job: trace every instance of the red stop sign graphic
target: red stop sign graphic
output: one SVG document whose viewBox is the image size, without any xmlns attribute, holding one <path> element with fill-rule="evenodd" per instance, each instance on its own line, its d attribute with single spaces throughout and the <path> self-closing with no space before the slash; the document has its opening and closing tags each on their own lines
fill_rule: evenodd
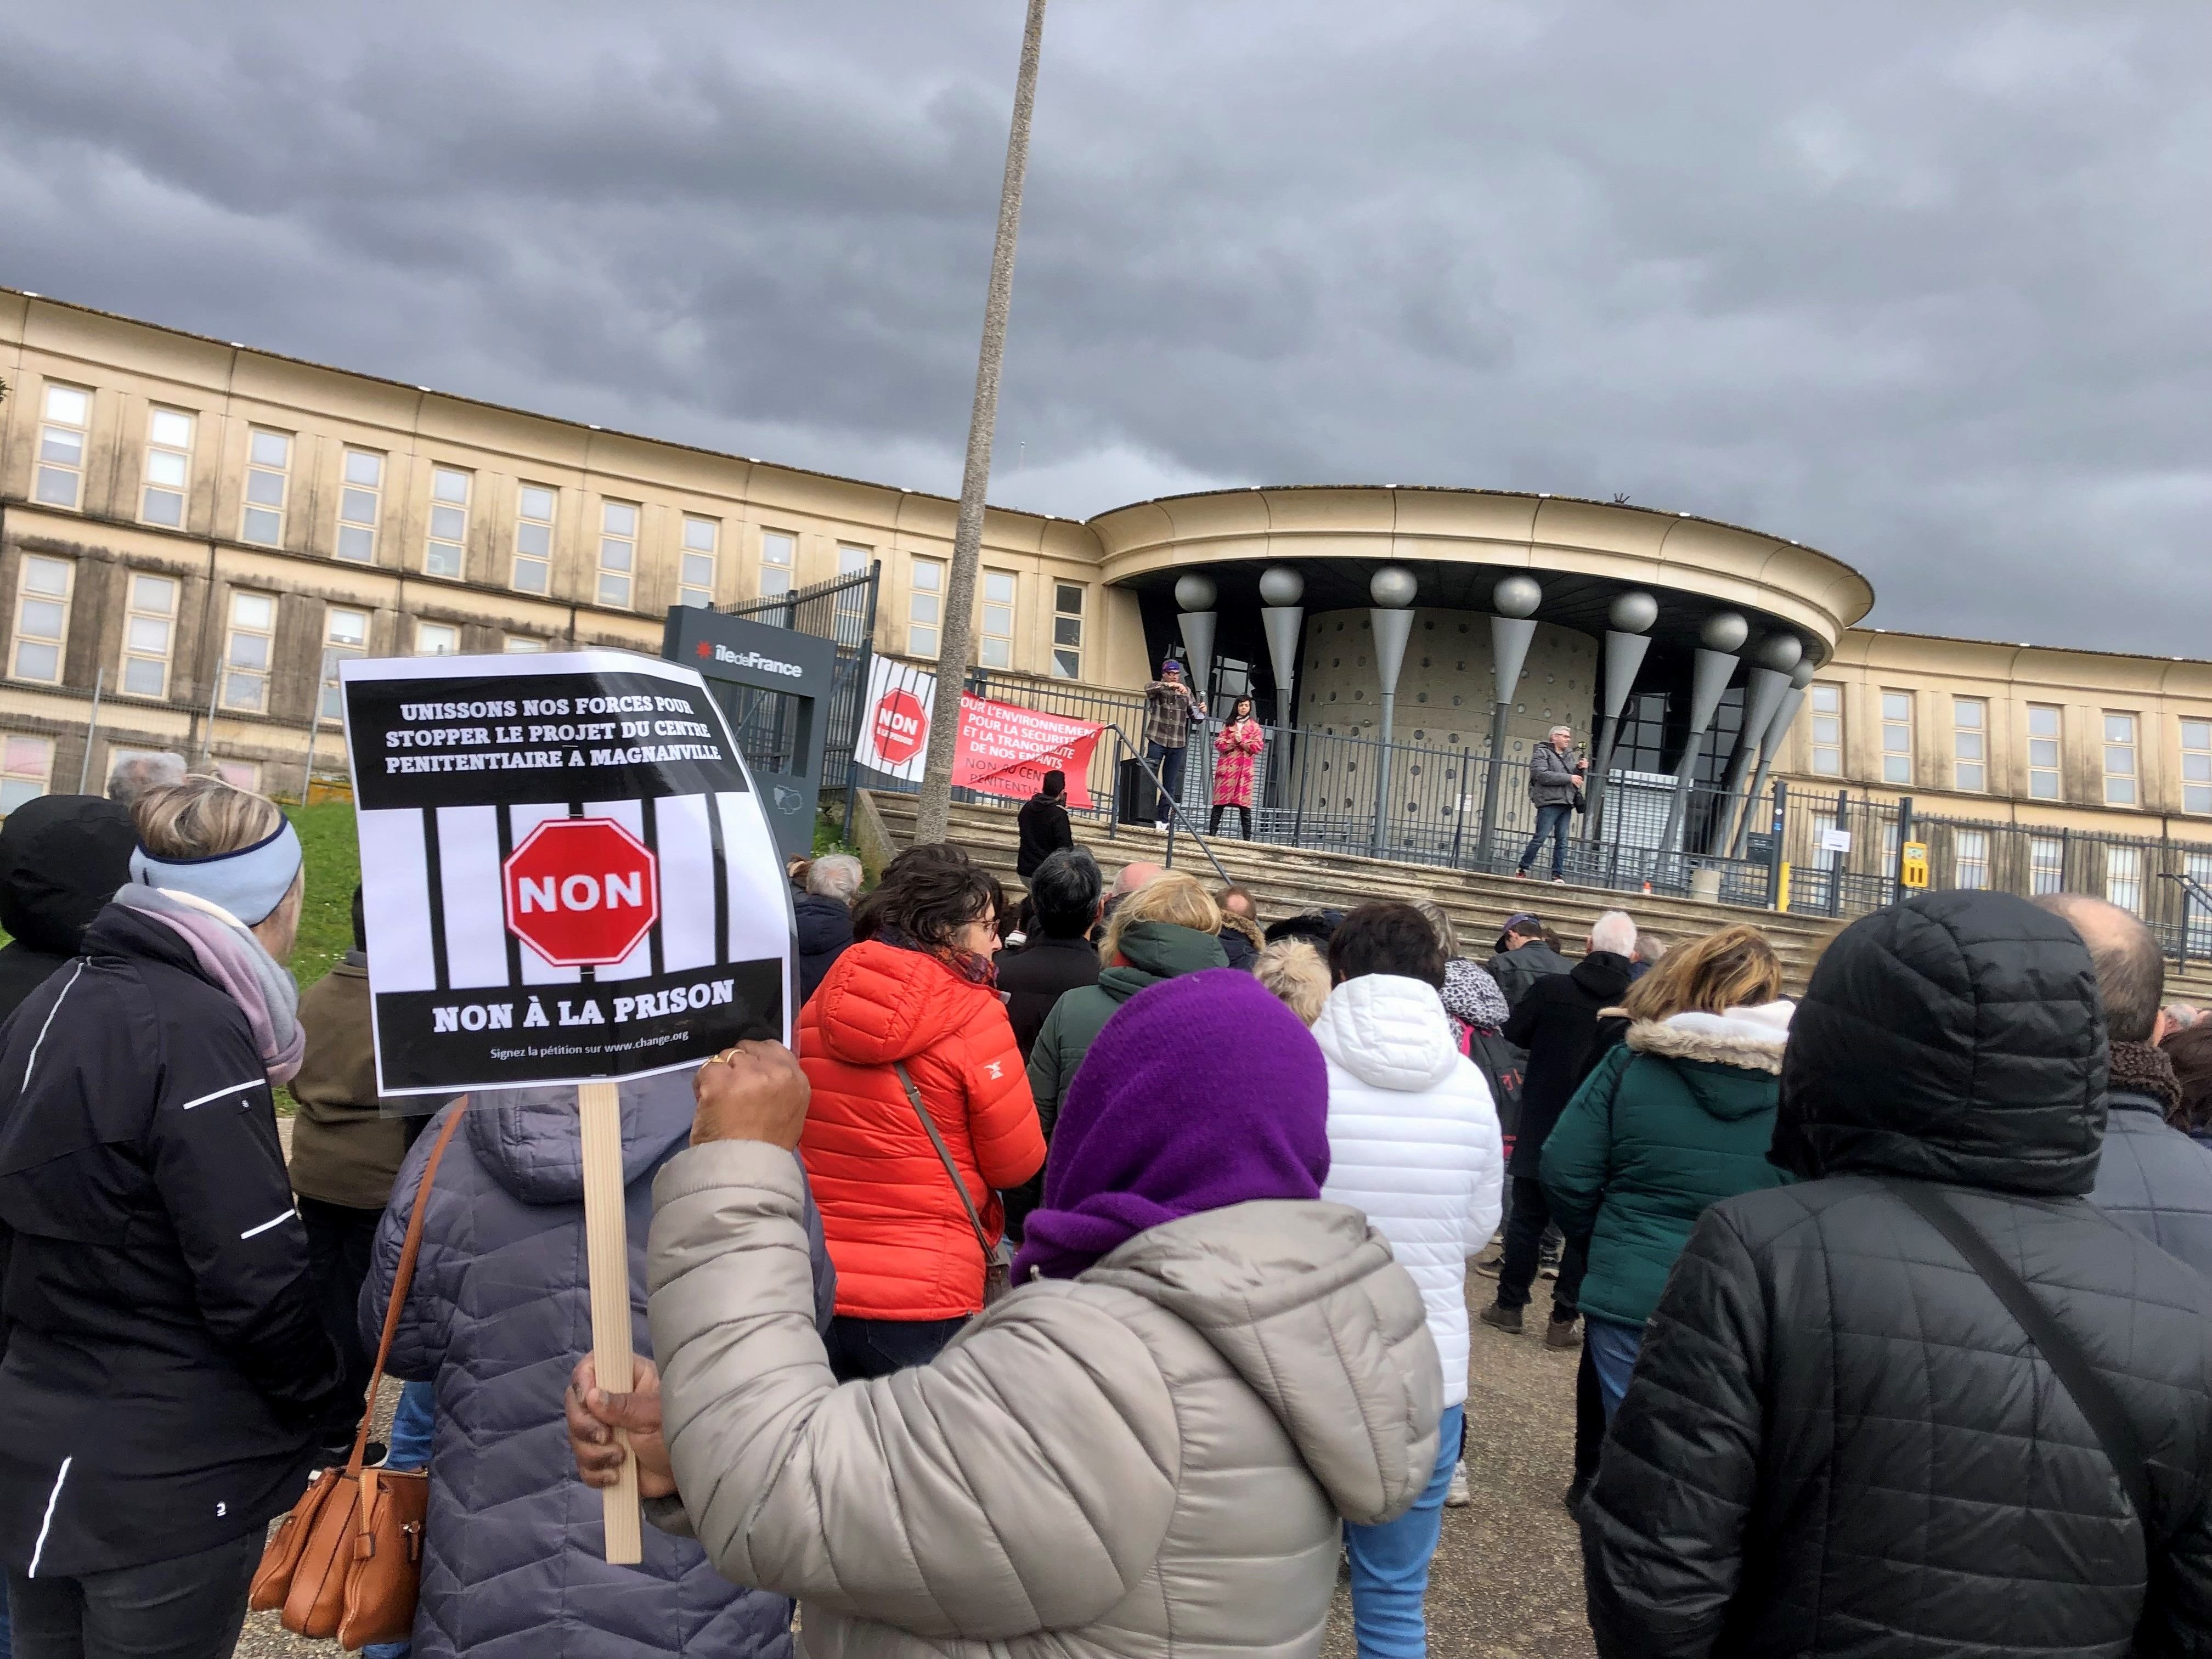
<svg viewBox="0 0 2212 1659">
<path fill-rule="evenodd" d="M 605 965 L 621 961 L 644 939 L 659 915 L 657 859 L 620 823 L 603 817 L 544 820 L 506 860 L 502 876 L 507 927 L 552 965 L 568 967 Z"/>
<path fill-rule="evenodd" d="M 908 690 L 894 690 L 887 692 L 879 701 L 873 718 L 873 733 L 876 748 L 884 760 L 895 765 L 904 763 L 921 750 L 927 736 L 928 717 L 919 699 Z"/>
</svg>

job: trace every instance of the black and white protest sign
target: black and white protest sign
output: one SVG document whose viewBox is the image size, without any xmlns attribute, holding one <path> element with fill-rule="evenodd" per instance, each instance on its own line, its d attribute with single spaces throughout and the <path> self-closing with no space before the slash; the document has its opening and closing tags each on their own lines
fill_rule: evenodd
<svg viewBox="0 0 2212 1659">
<path fill-rule="evenodd" d="M 694 671 L 627 653 L 590 652 L 561 655 L 351 660 L 341 666 L 347 738 L 356 791 L 380 1090 L 392 1095 L 618 1079 L 693 1065 L 744 1037 L 791 1041 L 793 924 L 788 886 L 760 801 L 720 711 Z"/>
</svg>

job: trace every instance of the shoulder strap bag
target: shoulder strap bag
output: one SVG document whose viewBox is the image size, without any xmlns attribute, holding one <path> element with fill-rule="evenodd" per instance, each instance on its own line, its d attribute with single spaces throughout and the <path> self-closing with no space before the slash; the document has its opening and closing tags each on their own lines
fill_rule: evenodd
<svg viewBox="0 0 2212 1659">
<path fill-rule="evenodd" d="M 1011 1289 L 1011 1252 L 1003 1241 L 994 1248 L 983 1227 L 963 1179 L 940 1133 L 927 1109 L 920 1091 L 903 1061 L 893 1061 L 894 1069 L 951 1182 L 963 1210 L 969 1222 L 985 1263 L 984 1305 L 988 1308 Z"/>
<path fill-rule="evenodd" d="M 428 1470 L 401 1472 L 362 1467 L 377 1395 L 419 1253 L 427 1200 L 441 1161 L 468 1104 L 465 1096 L 454 1103 L 422 1169 L 390 1293 L 381 1336 L 354 1447 L 344 1468 L 323 1469 L 270 1539 L 251 1586 L 250 1606 L 255 1611 L 279 1609 L 284 1630 L 312 1639 L 336 1638 L 344 1649 L 405 1639 L 413 1632 L 428 1498 Z"/>
<path fill-rule="evenodd" d="M 2154 1522 L 2150 1481 L 2140 1437 L 2118 1393 L 2097 1370 L 2076 1339 L 2063 1328 L 1988 1240 L 1935 1184 L 1885 1177 L 1881 1183 L 1940 1232 L 2022 1328 L 2068 1395 L 2088 1423 L 2136 1513 L 2143 1536 L 2147 1556 L 2146 1612 L 2157 1601 L 2163 1550 Z"/>
</svg>

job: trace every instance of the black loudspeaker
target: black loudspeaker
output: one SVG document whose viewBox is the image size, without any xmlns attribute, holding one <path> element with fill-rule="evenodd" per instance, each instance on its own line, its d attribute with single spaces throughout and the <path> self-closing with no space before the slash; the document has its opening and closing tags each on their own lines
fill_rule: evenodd
<svg viewBox="0 0 2212 1659">
<path fill-rule="evenodd" d="M 1115 810 L 1118 823 L 1151 827 L 1154 823 L 1158 791 L 1142 761 L 1132 757 L 1123 759 L 1117 767 Z"/>
</svg>

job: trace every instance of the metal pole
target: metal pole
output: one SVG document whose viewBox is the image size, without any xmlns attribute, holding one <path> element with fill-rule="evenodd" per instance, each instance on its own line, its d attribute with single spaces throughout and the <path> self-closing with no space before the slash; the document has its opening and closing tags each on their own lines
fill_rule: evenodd
<svg viewBox="0 0 2212 1659">
<path fill-rule="evenodd" d="M 1382 858 L 1386 842 L 1386 828 L 1389 809 L 1395 690 L 1384 690 L 1382 694 L 1381 730 L 1383 737 L 1376 750 L 1376 800 L 1370 848 L 1371 856 Z"/>
<path fill-rule="evenodd" d="M 1460 867 L 1468 794 L 1468 787 L 1472 762 L 1472 749 L 1463 749 L 1461 769 L 1456 782 L 1457 804 L 1454 817 L 1454 828 L 1450 863 L 1455 869 Z"/>
<path fill-rule="evenodd" d="M 104 685 L 104 665 L 98 671 L 88 717 L 78 793 L 82 794 L 88 793 L 98 716 Z"/>
<path fill-rule="evenodd" d="M 1893 885 L 1893 902 L 1901 902 L 1907 895 L 1902 881 L 1902 872 L 1905 843 L 1912 837 L 1913 800 L 1911 797 L 1902 797 L 1898 805 L 1898 848 L 1890 873 Z"/>
<path fill-rule="evenodd" d="M 1586 805 L 1585 839 L 1595 842 L 1601 838 L 1607 776 L 1617 743 L 1620 721 L 1616 715 L 1601 716 L 1598 748 L 1591 773 L 1585 786 Z"/>
<path fill-rule="evenodd" d="M 1839 915 L 1842 882 L 1849 860 L 1849 853 L 1836 853 L 1828 866 L 1828 911 L 1832 917 Z M 1848 790 L 1838 790 L 1832 828 L 1844 829 L 1850 824 Z"/>
<path fill-rule="evenodd" d="M 957 688 L 971 659 L 973 617 L 988 483 L 1046 0 L 1029 0 L 1010 132 L 953 550 L 946 585 L 939 653 L 939 684 Z M 942 840 L 949 824 L 951 773 L 959 727 L 956 691 L 955 707 L 933 720 L 919 796 L 915 837 L 917 843 Z"/>
<path fill-rule="evenodd" d="M 1495 840 L 1507 729 L 1511 706 L 1510 699 L 1501 699 L 1495 704 L 1491 732 L 1488 766 L 1484 785 L 1478 867 L 1486 871 L 1496 868 Z"/>
<path fill-rule="evenodd" d="M 867 592 L 866 620 L 854 679 L 855 711 L 848 747 L 848 763 L 841 844 L 853 846 L 853 830 L 858 781 L 857 750 L 859 733 L 869 715 L 866 702 L 872 666 L 878 596 L 882 565 L 880 560 L 871 561 Z"/>
</svg>

